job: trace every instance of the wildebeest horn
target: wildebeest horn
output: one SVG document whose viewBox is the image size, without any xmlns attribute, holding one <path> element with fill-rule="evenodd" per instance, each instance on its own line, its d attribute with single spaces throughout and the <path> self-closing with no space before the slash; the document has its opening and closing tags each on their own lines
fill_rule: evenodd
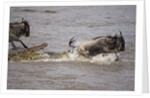
<svg viewBox="0 0 150 98">
<path fill-rule="evenodd" d="M 71 38 L 68 44 L 69 44 L 69 46 L 74 48 L 76 47 L 71 44 L 76 41 L 74 40 L 75 36 Z"/>
<path fill-rule="evenodd" d="M 22 21 L 24 21 L 24 18 L 22 16 Z"/>
<path fill-rule="evenodd" d="M 122 36 L 122 32 L 120 30 L 119 33 L 120 31 L 120 36 Z"/>
</svg>

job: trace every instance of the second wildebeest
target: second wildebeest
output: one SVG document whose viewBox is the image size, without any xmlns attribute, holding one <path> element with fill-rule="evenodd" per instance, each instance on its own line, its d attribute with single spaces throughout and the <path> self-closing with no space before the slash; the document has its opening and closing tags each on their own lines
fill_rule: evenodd
<svg viewBox="0 0 150 98">
<path fill-rule="evenodd" d="M 30 27 L 28 21 L 24 21 L 22 18 L 22 22 L 10 23 L 9 28 L 9 42 L 12 44 L 13 48 L 17 48 L 16 47 L 14 43 L 14 41 L 20 42 L 23 46 L 24 48 L 28 48 L 22 41 L 21 39 L 20 41 L 20 37 L 22 36 L 29 37 L 30 35 Z"/>
<path fill-rule="evenodd" d="M 70 39 L 72 40 L 69 41 L 69 46 L 73 48 L 77 48 L 77 50 L 79 54 L 87 57 L 88 56 L 94 56 L 101 53 L 116 53 L 120 51 L 124 51 L 125 49 L 125 41 L 122 35 L 122 33 L 120 30 L 120 35 L 110 36 L 101 36 L 91 39 L 93 40 L 87 40 L 89 41 L 82 42 L 75 46 L 72 44 L 75 42 L 74 37 Z"/>
</svg>

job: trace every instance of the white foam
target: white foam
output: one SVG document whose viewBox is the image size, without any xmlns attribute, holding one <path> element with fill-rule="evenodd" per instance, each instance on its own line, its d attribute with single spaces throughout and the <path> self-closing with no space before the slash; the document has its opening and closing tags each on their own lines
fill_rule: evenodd
<svg viewBox="0 0 150 98">
<path fill-rule="evenodd" d="M 107 64 L 109 64 L 116 61 L 118 59 L 119 55 L 119 53 L 115 54 L 117 53 L 107 53 L 103 54 L 103 53 L 98 55 L 91 57 L 93 58 L 89 61 L 92 62 L 97 62 Z"/>
<path fill-rule="evenodd" d="M 76 61 L 87 62 L 94 63 L 107 64 L 111 64 L 111 63 L 116 61 L 119 57 L 119 53 L 115 54 L 117 53 L 102 53 L 95 56 L 94 56 L 87 58 L 81 55 L 80 56 L 77 50 L 77 48 L 73 49 L 69 52 L 66 52 L 66 54 L 63 54 L 65 55 L 59 58 L 54 58 L 56 59 L 52 58 L 49 57 L 52 57 L 47 55 L 49 54 L 45 54 L 44 53 L 45 57 L 41 59 L 33 60 L 36 62 L 42 62 L 40 61 L 47 62 L 56 62 L 71 61 Z"/>
</svg>

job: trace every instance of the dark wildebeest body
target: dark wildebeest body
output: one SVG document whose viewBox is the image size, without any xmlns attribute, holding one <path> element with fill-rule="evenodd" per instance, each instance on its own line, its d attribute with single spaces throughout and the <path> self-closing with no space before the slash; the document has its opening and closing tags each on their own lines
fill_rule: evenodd
<svg viewBox="0 0 150 98">
<path fill-rule="evenodd" d="M 30 34 L 30 29 L 29 25 L 27 21 L 23 21 L 19 23 L 10 23 L 10 24 L 9 28 L 10 26 L 9 33 L 9 42 L 12 44 L 13 48 L 17 48 L 16 47 L 14 43 L 14 41 L 16 41 L 20 42 L 23 46 L 24 48 L 28 48 L 19 38 L 22 36 L 28 37 Z"/>
<path fill-rule="evenodd" d="M 92 56 L 102 53 L 111 53 L 115 52 L 115 53 L 120 51 L 124 51 L 125 49 L 125 42 L 121 32 L 120 31 L 120 35 L 118 37 L 117 35 L 112 37 L 113 36 L 106 36 L 108 37 L 103 36 L 97 37 L 93 39 L 88 41 L 82 42 L 76 46 L 74 46 L 71 44 L 75 41 L 73 37 L 69 42 L 69 46 L 74 47 L 72 48 L 77 48 L 77 49 L 79 53 L 80 54 L 84 56 Z"/>
</svg>

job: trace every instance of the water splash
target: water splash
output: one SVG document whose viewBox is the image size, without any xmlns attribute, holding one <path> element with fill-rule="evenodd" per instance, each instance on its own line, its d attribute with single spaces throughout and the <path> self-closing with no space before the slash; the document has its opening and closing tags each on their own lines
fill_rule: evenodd
<svg viewBox="0 0 150 98">
<path fill-rule="evenodd" d="M 40 61 L 47 62 L 56 62 L 71 61 L 75 61 L 84 62 L 95 63 L 106 64 L 110 64 L 118 60 L 119 56 L 119 53 L 115 54 L 117 53 L 102 53 L 95 56 L 88 57 L 88 58 L 83 56 L 79 54 L 76 48 L 75 49 L 63 52 L 64 53 L 58 53 L 52 52 L 43 54 L 45 55 L 45 58 L 34 60 L 36 62 L 42 62 Z"/>
</svg>

